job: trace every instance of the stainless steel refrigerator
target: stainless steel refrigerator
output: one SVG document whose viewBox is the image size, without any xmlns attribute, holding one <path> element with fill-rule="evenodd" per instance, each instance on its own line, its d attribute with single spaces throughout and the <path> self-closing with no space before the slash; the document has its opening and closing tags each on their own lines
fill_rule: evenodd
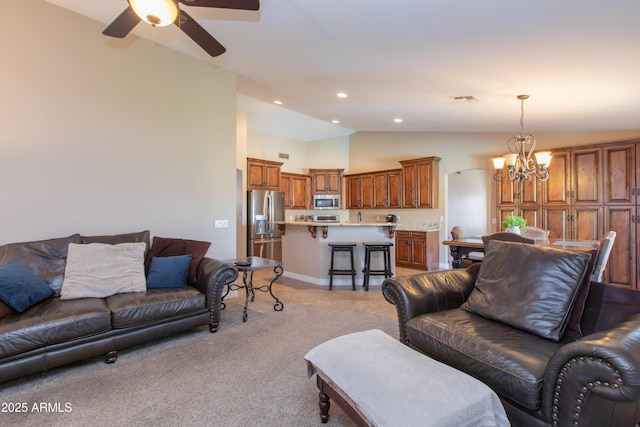
<svg viewBox="0 0 640 427">
<path fill-rule="evenodd" d="M 264 258 L 282 261 L 282 241 L 281 234 L 276 224 L 271 224 L 270 221 L 284 221 L 285 215 L 285 196 L 284 192 L 269 191 L 263 190 L 248 190 L 247 209 L 248 218 L 247 223 L 247 248 L 248 256 L 258 256 Z"/>
</svg>

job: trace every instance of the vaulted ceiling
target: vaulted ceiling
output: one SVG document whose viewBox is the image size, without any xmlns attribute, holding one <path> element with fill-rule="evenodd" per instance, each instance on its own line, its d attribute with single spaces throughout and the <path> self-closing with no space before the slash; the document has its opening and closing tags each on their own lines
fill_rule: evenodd
<svg viewBox="0 0 640 427">
<path fill-rule="evenodd" d="M 252 100 L 283 102 L 274 109 L 286 109 L 321 120 L 326 128 L 340 131 L 397 131 L 494 132 L 519 130 L 520 103 L 515 96 L 528 93 L 524 119 L 525 131 L 546 132 L 640 129 L 640 3 L 636 0 L 586 0 L 580 1 L 534 0 L 392 0 L 261 0 L 259 12 L 181 6 L 228 49 L 226 53 L 212 59 L 175 26 L 155 28 L 140 22 L 128 37 L 150 39 L 237 73 L 239 94 L 249 110 Z M 126 0 L 46 0 L 98 21 L 107 25 L 127 7 Z M 337 98 L 337 92 L 347 93 L 347 98 Z M 105 44 L 114 42 L 105 35 Z M 340 125 L 330 123 L 339 119 Z"/>
</svg>

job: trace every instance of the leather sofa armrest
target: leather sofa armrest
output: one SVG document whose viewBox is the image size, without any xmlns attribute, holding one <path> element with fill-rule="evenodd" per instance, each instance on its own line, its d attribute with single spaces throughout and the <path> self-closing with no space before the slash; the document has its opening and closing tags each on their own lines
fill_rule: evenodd
<svg viewBox="0 0 640 427">
<path fill-rule="evenodd" d="M 205 293 L 207 306 L 210 312 L 210 319 L 209 328 L 212 333 L 217 331 L 220 319 L 222 294 L 224 288 L 235 281 L 238 276 L 238 271 L 235 267 L 217 259 L 209 258 L 204 258 L 199 264 L 197 270 L 197 281 L 194 287 Z"/>
<path fill-rule="evenodd" d="M 595 333 L 560 348 L 549 362 L 545 374 L 542 401 L 542 412 L 558 421 L 558 425 L 582 425 L 584 418 L 580 418 L 582 408 L 589 406 L 589 413 L 597 413 L 598 409 L 590 405 L 599 400 L 591 394 L 613 402 L 634 402 L 640 400 L 640 314 L 636 314 L 609 330 Z"/>
<path fill-rule="evenodd" d="M 457 308 L 467 299 L 475 284 L 475 277 L 463 269 L 430 272 L 411 276 L 387 278 L 383 283 L 382 291 L 386 300 L 397 307 L 401 342 L 407 343 L 406 328 L 406 322 L 415 317 L 427 313 Z"/>
</svg>

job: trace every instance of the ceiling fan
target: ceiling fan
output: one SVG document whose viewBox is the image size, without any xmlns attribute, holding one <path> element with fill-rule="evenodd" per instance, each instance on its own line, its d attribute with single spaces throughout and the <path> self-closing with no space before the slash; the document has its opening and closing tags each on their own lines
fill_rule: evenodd
<svg viewBox="0 0 640 427">
<path fill-rule="evenodd" d="M 123 38 L 142 20 L 154 26 L 166 26 L 172 23 L 176 25 L 211 56 L 219 56 L 225 52 L 226 48 L 222 45 L 191 17 L 183 10 L 179 8 L 179 3 L 190 6 L 247 10 L 259 10 L 259 0 L 127 0 L 129 5 L 102 33 L 112 37 Z"/>
</svg>

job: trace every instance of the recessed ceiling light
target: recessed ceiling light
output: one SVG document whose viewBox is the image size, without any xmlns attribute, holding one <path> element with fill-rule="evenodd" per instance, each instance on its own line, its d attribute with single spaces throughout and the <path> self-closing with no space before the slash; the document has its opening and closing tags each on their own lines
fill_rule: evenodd
<svg viewBox="0 0 640 427">
<path fill-rule="evenodd" d="M 394 118 L 394 122 L 397 123 L 402 123 L 403 121 L 403 119 L 401 118 Z"/>
<path fill-rule="evenodd" d="M 278 105 L 282 105 L 283 104 L 282 101 L 278 100 L 274 100 L 273 103 Z"/>
<path fill-rule="evenodd" d="M 348 95 L 346 93 L 342 92 L 339 92 L 335 95 L 339 98 L 347 98 Z"/>
<path fill-rule="evenodd" d="M 331 121 L 333 122 L 331 123 L 338 124 L 341 122 L 339 120 L 335 119 Z"/>
</svg>

